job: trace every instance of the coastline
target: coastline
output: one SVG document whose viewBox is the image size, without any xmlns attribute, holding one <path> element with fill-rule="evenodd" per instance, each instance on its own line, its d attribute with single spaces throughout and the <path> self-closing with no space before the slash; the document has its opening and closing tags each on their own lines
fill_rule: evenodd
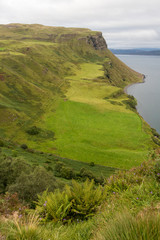
<svg viewBox="0 0 160 240">
<path fill-rule="evenodd" d="M 125 85 L 124 92 L 126 94 L 128 94 L 127 89 L 131 86 L 136 84 L 140 84 L 145 83 L 145 81 L 146 75 L 142 74 L 142 81 L 140 82 L 130 84 L 126 86 Z"/>
</svg>

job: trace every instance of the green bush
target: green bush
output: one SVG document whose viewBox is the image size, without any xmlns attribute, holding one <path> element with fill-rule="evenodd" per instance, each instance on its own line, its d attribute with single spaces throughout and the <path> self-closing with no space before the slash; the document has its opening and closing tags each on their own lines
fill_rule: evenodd
<svg viewBox="0 0 160 240">
<path fill-rule="evenodd" d="M 20 147 L 25 150 L 29 148 L 28 147 L 26 144 L 22 144 Z"/>
<path fill-rule="evenodd" d="M 0 192 L 3 193 L 8 190 L 9 186 L 14 183 L 16 182 L 16 180 L 21 174 L 23 172 L 27 173 L 27 174 L 32 171 L 32 169 L 30 165 L 26 163 L 23 159 L 19 158 L 5 157 L 1 159 L 0 166 Z"/>
<path fill-rule="evenodd" d="M 73 169 L 69 167 L 63 167 L 62 166 L 61 170 L 60 174 L 61 172 L 60 177 L 62 177 L 66 179 L 75 179 L 76 177 L 76 175 Z"/>
<path fill-rule="evenodd" d="M 4 143 L 0 138 L 0 147 L 4 147 L 5 144 Z"/>
<path fill-rule="evenodd" d="M 76 178 L 76 174 L 72 168 L 65 166 L 66 165 L 61 162 L 57 162 L 55 166 L 55 174 L 57 177 L 61 177 L 67 179 L 74 179 Z"/>
<path fill-rule="evenodd" d="M 124 93 L 123 89 L 121 89 L 113 93 L 110 97 L 115 98 L 117 98 L 123 95 L 124 95 Z"/>
<path fill-rule="evenodd" d="M 58 189 L 58 184 L 56 180 L 53 176 L 51 172 L 49 172 L 42 167 L 36 167 L 33 172 L 29 173 L 30 174 L 23 173 L 17 178 L 15 184 L 14 184 L 10 186 L 8 191 L 12 193 L 17 192 L 20 199 L 22 199 L 28 202 L 30 202 L 37 199 L 37 194 L 41 193 L 47 189 L 50 191 L 54 191 L 57 187 Z"/>
<path fill-rule="evenodd" d="M 157 129 L 151 128 L 153 135 L 159 138 L 160 138 L 160 134 L 155 130 Z"/>
<path fill-rule="evenodd" d="M 126 104 L 127 108 L 135 110 L 137 105 L 137 103 L 136 99 L 132 96 L 128 95 L 128 98 L 130 99 L 121 101 L 125 104 Z"/>
<path fill-rule="evenodd" d="M 61 192 L 58 190 L 54 193 L 49 193 L 45 192 L 40 196 L 39 194 L 36 209 L 39 213 L 46 221 L 50 221 L 51 220 L 56 222 L 61 221 L 66 222 L 64 221 L 78 220 L 76 219 L 81 220 L 86 219 L 94 215 L 100 205 L 104 200 L 105 196 L 105 190 L 104 192 L 101 186 L 95 187 L 93 179 L 91 182 L 88 180 L 85 182 L 81 184 L 73 180 L 72 182 L 72 186 L 66 186 L 63 192 Z"/>
<path fill-rule="evenodd" d="M 66 166 L 61 162 L 57 161 L 57 163 L 55 165 L 55 172 L 60 173 L 62 168 L 62 167 Z"/>
<path fill-rule="evenodd" d="M 35 126 L 33 126 L 26 130 L 26 132 L 30 135 L 38 135 L 40 133 L 41 129 Z"/>
<path fill-rule="evenodd" d="M 93 172 L 88 169 L 84 168 L 81 168 L 80 172 L 78 174 L 77 172 L 77 177 L 78 179 L 82 179 L 84 182 L 86 179 L 95 180 L 93 181 L 97 184 L 101 184 L 101 186 L 104 182 L 104 178 L 102 177 L 98 177 L 93 174 Z"/>
<path fill-rule="evenodd" d="M 89 170 L 85 168 L 81 168 L 80 173 L 79 172 L 80 177 L 84 179 L 85 181 L 88 177 L 89 180 L 90 178 L 90 180 L 95 178 L 92 172 Z"/>
<path fill-rule="evenodd" d="M 94 167 L 95 165 L 95 163 L 94 162 L 91 162 L 90 161 L 89 166 Z"/>
</svg>

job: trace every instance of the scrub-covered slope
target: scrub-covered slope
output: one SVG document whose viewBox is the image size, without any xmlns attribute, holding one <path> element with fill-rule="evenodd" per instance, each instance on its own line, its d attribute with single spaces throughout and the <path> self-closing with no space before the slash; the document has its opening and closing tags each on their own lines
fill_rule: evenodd
<svg viewBox="0 0 160 240">
<path fill-rule="evenodd" d="M 126 168 L 136 165 L 143 161 L 149 150 L 152 144 L 149 133 L 149 129 L 145 124 L 145 129 L 141 118 L 133 111 L 135 104 L 135 100 L 126 96 L 123 92 L 123 87 L 130 83 L 141 81 L 142 76 L 130 69 L 116 58 L 107 48 L 107 45 L 100 32 L 95 32 L 88 29 L 83 29 L 56 27 L 47 27 L 40 25 L 31 25 L 11 24 L 9 25 L 0 25 L 0 137 L 21 144 L 26 144 L 31 148 L 52 153 L 68 158 L 86 162 L 94 162 L 103 165 L 115 167 Z"/>
</svg>

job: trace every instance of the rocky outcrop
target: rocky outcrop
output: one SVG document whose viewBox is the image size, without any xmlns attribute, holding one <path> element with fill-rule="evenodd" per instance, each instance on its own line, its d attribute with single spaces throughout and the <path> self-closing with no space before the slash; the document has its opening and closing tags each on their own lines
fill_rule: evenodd
<svg viewBox="0 0 160 240">
<path fill-rule="evenodd" d="M 97 35 L 93 35 L 87 36 L 87 42 L 88 44 L 93 46 L 96 50 L 105 50 L 107 49 L 107 45 L 105 40 L 102 35 L 102 33 L 98 33 Z"/>
</svg>

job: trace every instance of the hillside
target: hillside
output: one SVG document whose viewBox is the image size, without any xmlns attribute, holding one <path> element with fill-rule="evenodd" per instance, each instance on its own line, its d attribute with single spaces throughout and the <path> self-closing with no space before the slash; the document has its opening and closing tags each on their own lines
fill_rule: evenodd
<svg viewBox="0 0 160 240">
<path fill-rule="evenodd" d="M 0 137 L 5 140 L 18 144 L 18 145 L 25 144 L 30 148 L 40 151 L 52 153 L 59 156 L 83 162 L 93 162 L 97 164 L 125 169 L 137 165 L 145 159 L 149 151 L 154 145 L 151 138 L 151 130 L 135 112 L 135 101 L 123 93 L 123 88 L 130 83 L 141 81 L 142 75 L 130 69 L 116 58 L 108 49 L 105 41 L 100 32 L 95 32 L 88 29 L 80 29 L 57 27 L 48 27 L 40 25 L 31 25 L 12 24 L 8 25 L 0 25 Z"/>
<path fill-rule="evenodd" d="M 10 25 L 0 25 L 0 240 L 97 240 L 159 240 L 160 232 L 160 195 L 159 191 L 160 175 L 160 149 L 156 148 L 160 145 L 160 135 L 146 123 L 136 111 L 136 99 L 124 93 L 124 88 L 129 84 L 142 81 L 143 76 L 129 68 L 110 52 L 101 33 L 92 31 L 88 29 L 81 29 L 57 27 L 48 27 L 40 25 L 8 24 Z"/>
</svg>

